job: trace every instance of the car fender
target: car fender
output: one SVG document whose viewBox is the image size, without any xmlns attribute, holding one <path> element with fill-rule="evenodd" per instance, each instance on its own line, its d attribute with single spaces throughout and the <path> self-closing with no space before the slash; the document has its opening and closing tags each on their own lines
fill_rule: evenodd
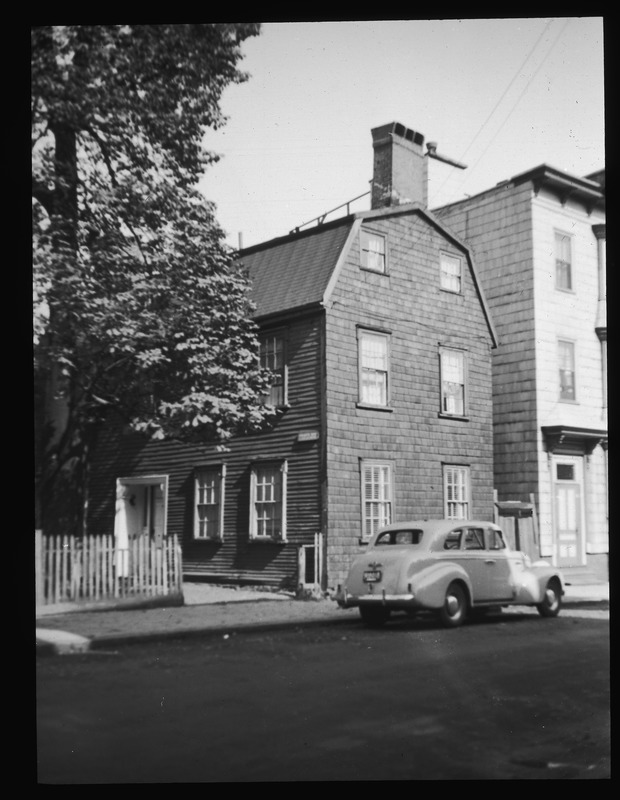
<svg viewBox="0 0 620 800">
<path fill-rule="evenodd" d="M 452 561 L 434 561 L 421 568 L 417 568 L 414 574 L 408 575 L 407 579 L 416 600 L 416 605 L 426 608 L 438 609 L 443 606 L 448 587 L 452 581 L 459 580 L 465 585 L 470 599 L 473 595 L 470 579 L 463 567 Z"/>
<path fill-rule="evenodd" d="M 519 575 L 516 587 L 516 601 L 524 603 L 531 603 L 538 604 L 543 600 L 545 591 L 548 581 L 552 578 L 556 578 L 559 580 L 562 594 L 564 593 L 564 582 L 562 574 L 548 562 L 541 560 L 536 562 L 527 568 Z"/>
</svg>

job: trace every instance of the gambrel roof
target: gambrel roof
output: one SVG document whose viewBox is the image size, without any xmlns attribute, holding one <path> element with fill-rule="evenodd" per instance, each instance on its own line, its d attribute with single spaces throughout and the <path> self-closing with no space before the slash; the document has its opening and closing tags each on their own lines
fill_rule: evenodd
<svg viewBox="0 0 620 800">
<path fill-rule="evenodd" d="M 301 309 L 322 302 L 327 286 L 355 220 L 350 216 L 313 229 L 272 240 L 241 251 L 239 257 L 248 269 L 252 283 L 252 298 L 257 306 L 256 316 L 261 317 Z"/>
<path fill-rule="evenodd" d="M 325 305 L 337 280 L 341 265 L 363 221 L 392 216 L 418 214 L 464 251 L 489 329 L 493 345 L 497 347 L 497 338 L 490 314 L 468 246 L 443 223 L 419 203 L 409 203 L 356 213 L 302 232 L 274 239 L 240 251 L 238 257 L 248 269 L 252 285 L 252 298 L 257 307 L 255 316 L 258 320 L 278 315 L 290 314 L 314 307 L 319 308 Z"/>
</svg>

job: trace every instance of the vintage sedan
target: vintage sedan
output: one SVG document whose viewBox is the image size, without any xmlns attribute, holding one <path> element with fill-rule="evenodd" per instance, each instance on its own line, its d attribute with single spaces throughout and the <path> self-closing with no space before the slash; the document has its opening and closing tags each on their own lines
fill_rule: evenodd
<svg viewBox="0 0 620 800">
<path fill-rule="evenodd" d="M 435 612 L 444 626 L 455 627 L 463 623 L 467 617 L 510 605 L 535 606 L 542 617 L 554 617 L 559 613 L 564 592 L 564 580 L 561 572 L 546 561 L 532 562 L 523 552 L 511 550 L 501 528 L 495 524 L 483 521 L 438 519 L 402 522 L 386 526 L 372 536 L 365 552 L 354 558 L 344 585 L 339 586 L 333 598 L 342 608 L 358 607 L 362 620 L 370 627 L 382 626 L 394 611 L 403 611 L 413 615 L 421 611 Z"/>
</svg>

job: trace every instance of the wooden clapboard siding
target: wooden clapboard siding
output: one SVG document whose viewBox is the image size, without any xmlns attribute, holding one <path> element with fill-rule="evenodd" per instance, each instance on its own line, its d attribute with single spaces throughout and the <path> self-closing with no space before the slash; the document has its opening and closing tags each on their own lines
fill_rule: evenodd
<svg viewBox="0 0 620 800">
<path fill-rule="evenodd" d="M 394 464 L 394 519 L 443 516 L 443 463 L 470 465 L 474 515 L 492 519 L 491 337 L 467 262 L 465 249 L 447 237 L 424 217 L 415 214 L 371 219 L 368 227 L 387 236 L 389 272 L 388 276 L 359 269 L 359 248 L 353 245 L 333 294 L 326 321 L 326 370 L 328 513 L 327 563 L 330 583 L 341 581 L 354 554 L 359 551 L 362 530 L 360 484 L 360 459 L 381 459 Z M 390 332 L 391 411 L 358 408 L 357 326 L 377 327 Z M 438 343 L 468 350 L 468 421 L 440 418 Z M 461 296 L 439 290 L 439 254 L 441 249 L 462 256 L 464 264 L 464 284 Z"/>
<path fill-rule="evenodd" d="M 101 534 L 113 532 L 114 527 L 115 493 L 116 479 L 120 477 L 168 474 L 167 530 L 179 535 L 183 552 L 183 569 L 186 574 L 217 576 L 278 584 L 292 584 L 296 581 L 298 545 L 314 543 L 314 534 L 321 530 L 320 473 L 321 426 L 320 405 L 321 390 L 322 314 L 312 316 L 297 316 L 295 321 L 277 327 L 287 331 L 288 392 L 289 405 L 269 432 L 231 440 L 227 453 L 218 453 L 214 445 L 189 445 L 176 442 L 147 442 L 135 434 L 107 431 L 103 433 L 94 457 L 89 504 L 89 530 Z M 287 460 L 288 466 L 287 519 L 287 543 L 250 542 L 249 537 L 249 512 L 250 469 L 253 461 Z M 226 464 L 226 485 L 223 541 L 218 543 L 193 540 L 194 472 L 198 466 Z M 296 442 L 300 430 L 318 431 L 319 439 L 307 442 Z"/>
</svg>

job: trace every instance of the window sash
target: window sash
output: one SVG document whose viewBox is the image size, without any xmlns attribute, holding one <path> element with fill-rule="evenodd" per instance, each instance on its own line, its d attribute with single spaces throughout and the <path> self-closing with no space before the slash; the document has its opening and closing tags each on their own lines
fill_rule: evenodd
<svg viewBox="0 0 620 800">
<path fill-rule="evenodd" d="M 361 402 L 379 406 L 386 406 L 388 402 L 388 376 L 389 368 L 388 339 L 386 335 L 367 332 L 361 332 L 359 344 L 360 372 L 360 398 Z"/>
<path fill-rule="evenodd" d="M 272 382 L 270 387 L 269 394 L 266 400 L 267 404 L 276 406 L 280 406 L 286 404 L 285 357 L 285 348 L 284 337 L 280 334 L 270 334 L 261 336 L 260 343 L 260 362 L 262 367 L 270 370 L 273 374 Z"/>
<path fill-rule="evenodd" d="M 555 236 L 556 260 L 556 286 L 561 289 L 568 290 L 572 290 L 572 269 L 571 246 L 571 238 L 568 234 L 556 233 Z"/>
<path fill-rule="evenodd" d="M 575 369 L 574 346 L 572 342 L 561 341 L 559 344 L 559 371 L 560 393 L 560 399 L 565 400 L 575 400 L 576 395 L 575 378 Z"/>
<path fill-rule="evenodd" d="M 362 473 L 363 485 L 362 489 L 363 505 L 363 538 L 368 539 L 381 528 L 392 523 L 392 474 L 391 465 L 379 463 L 365 463 L 362 467 Z"/>
<path fill-rule="evenodd" d="M 468 519 L 470 506 L 469 467 L 444 467 L 445 516 L 449 519 Z"/>
<path fill-rule="evenodd" d="M 450 350 L 442 350 L 440 354 L 441 372 L 441 411 L 446 414 L 463 416 L 465 412 L 465 355 L 462 351 Z"/>
<path fill-rule="evenodd" d="M 360 234 L 361 266 L 367 269 L 383 273 L 386 273 L 386 256 L 385 237 L 381 235 L 362 230 Z"/>
<path fill-rule="evenodd" d="M 441 282 L 440 284 L 442 289 L 457 293 L 461 293 L 461 259 L 457 257 L 445 253 L 441 253 L 440 260 Z"/>
<path fill-rule="evenodd" d="M 194 538 L 205 540 L 221 540 L 223 536 L 224 488 L 225 466 L 212 469 L 198 470 L 195 476 L 195 507 Z"/>
<path fill-rule="evenodd" d="M 286 462 L 282 465 L 263 465 L 253 468 L 251 476 L 251 502 L 250 537 L 255 539 L 274 540 L 281 540 L 286 538 Z"/>
</svg>

